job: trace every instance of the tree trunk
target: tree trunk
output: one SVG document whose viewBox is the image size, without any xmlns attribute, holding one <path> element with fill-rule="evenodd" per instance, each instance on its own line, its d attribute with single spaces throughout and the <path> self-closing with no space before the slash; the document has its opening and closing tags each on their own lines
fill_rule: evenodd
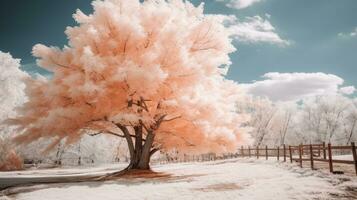
<svg viewBox="0 0 357 200">
<path fill-rule="evenodd" d="M 135 148 L 133 165 L 135 165 L 132 167 L 136 168 L 139 163 L 140 159 L 141 159 L 142 149 L 142 126 L 136 126 L 134 127 L 135 135 Z"/>
<path fill-rule="evenodd" d="M 347 145 L 350 143 L 353 135 L 354 131 L 357 121 L 357 120 L 354 120 L 350 133 L 347 141 Z"/>
<path fill-rule="evenodd" d="M 150 169 L 150 164 L 149 166 L 151 156 L 156 152 L 159 150 L 157 149 L 152 149 L 153 144 L 155 136 L 154 132 L 152 131 L 148 132 L 147 137 L 146 135 L 144 146 L 143 143 L 143 127 L 141 126 L 136 126 L 134 127 L 135 135 L 135 147 L 132 138 L 132 137 L 127 127 L 117 124 L 117 126 L 121 129 L 124 134 L 125 137 L 128 144 L 128 148 L 130 153 L 130 162 L 128 166 L 125 170 L 138 169 L 146 170 Z"/>
<path fill-rule="evenodd" d="M 140 160 L 138 166 L 139 169 L 150 169 L 149 162 L 150 162 L 150 158 L 152 154 L 151 153 L 151 148 L 153 144 L 155 136 L 153 132 L 148 132 L 145 143 L 143 147 L 143 149 Z"/>
<path fill-rule="evenodd" d="M 116 125 L 120 128 L 123 133 L 125 137 L 127 142 L 130 155 L 130 163 L 128 167 L 129 168 L 131 168 L 134 164 L 135 166 L 134 160 L 135 162 L 135 151 L 133 142 L 131 138 L 129 130 L 127 129 L 128 128 L 119 124 Z"/>
<path fill-rule="evenodd" d="M 77 164 L 80 165 L 81 165 L 81 158 L 82 160 L 81 155 L 81 141 L 80 139 L 78 146 L 78 160 Z"/>
</svg>

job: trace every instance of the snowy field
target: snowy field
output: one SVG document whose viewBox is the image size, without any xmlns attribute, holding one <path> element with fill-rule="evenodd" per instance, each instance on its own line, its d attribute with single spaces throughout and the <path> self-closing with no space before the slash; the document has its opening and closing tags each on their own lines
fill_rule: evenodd
<svg viewBox="0 0 357 200">
<path fill-rule="evenodd" d="M 97 166 L 88 168 L 88 165 L 86 168 L 85 166 L 81 167 L 68 167 L 45 169 L 30 169 L 22 171 L 14 171 L 0 172 L 0 179 L 3 178 L 14 177 L 18 178 L 23 177 L 21 178 L 34 177 L 49 177 L 47 176 L 56 177 L 60 177 L 74 175 L 72 174 L 79 175 L 88 175 L 105 174 L 109 172 L 115 172 L 119 169 L 125 168 L 127 165 L 127 163 L 122 163 L 118 164 L 110 164 Z"/>
<path fill-rule="evenodd" d="M 331 175 L 327 173 L 318 171 L 312 171 L 308 169 L 301 169 L 295 165 L 288 163 L 278 163 L 274 160 L 269 161 L 249 159 L 234 159 L 220 161 L 200 163 L 183 163 L 160 165 L 153 165 L 153 170 L 170 176 L 159 176 L 155 178 L 140 178 L 126 177 L 104 182 L 90 182 L 58 184 L 45 184 L 28 187 L 23 187 L 13 188 L 12 191 L 19 191 L 19 193 L 8 196 L 0 197 L 1 200 L 50 200 L 54 199 L 59 200 L 72 200 L 76 199 L 87 200 L 148 199 L 234 199 L 251 200 L 270 199 L 274 200 L 299 199 L 355 199 L 357 190 L 357 178 L 338 175 Z M 53 169 L 52 170 L 42 171 L 22 172 L 22 174 L 10 173 L 0 173 L 0 177 L 9 176 L 42 176 L 53 173 L 57 176 L 65 175 L 67 173 L 76 174 L 76 170 L 72 169 L 57 170 Z M 112 166 L 95 168 L 88 171 L 81 169 L 77 169 L 79 174 L 86 173 L 104 173 L 113 170 L 116 166 Z"/>
<path fill-rule="evenodd" d="M 353 157 L 350 153 L 349 155 L 337 155 L 333 156 L 333 160 L 346 160 L 353 161 Z"/>
</svg>

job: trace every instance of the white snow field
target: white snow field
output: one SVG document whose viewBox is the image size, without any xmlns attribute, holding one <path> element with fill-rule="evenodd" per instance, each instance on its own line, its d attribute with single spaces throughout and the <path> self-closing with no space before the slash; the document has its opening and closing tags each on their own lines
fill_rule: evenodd
<svg viewBox="0 0 357 200">
<path fill-rule="evenodd" d="M 146 178 L 132 178 L 134 177 L 119 178 L 111 181 L 101 182 L 64 183 L 50 184 L 45 184 L 28 187 L 22 187 L 12 188 L 13 191 L 23 191 L 9 196 L 0 197 L 1 200 L 5 199 L 28 200 L 107 200 L 134 199 L 206 199 L 230 199 L 255 200 L 320 199 L 356 199 L 357 187 L 357 179 L 351 176 L 333 175 L 319 171 L 314 171 L 307 169 L 301 169 L 294 164 L 286 163 L 278 163 L 272 159 L 268 161 L 251 159 L 233 159 L 210 162 L 194 163 L 180 163 L 160 165 L 154 165 L 153 170 L 157 172 L 169 173 L 170 177 Z M 76 173 L 72 169 L 71 174 Z M 108 169 L 112 170 L 113 165 Z M 91 171 L 99 172 L 96 169 Z M 44 172 L 39 174 L 43 176 Z"/>
</svg>

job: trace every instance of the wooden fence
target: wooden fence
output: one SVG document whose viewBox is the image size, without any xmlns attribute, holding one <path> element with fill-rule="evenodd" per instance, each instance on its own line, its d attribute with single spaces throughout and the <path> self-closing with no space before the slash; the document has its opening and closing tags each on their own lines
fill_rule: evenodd
<svg viewBox="0 0 357 200">
<path fill-rule="evenodd" d="M 303 161 L 309 161 L 311 169 L 315 169 L 314 165 L 314 161 L 327 162 L 329 166 L 329 171 L 332 173 L 338 173 L 338 171 L 334 171 L 334 163 L 346 164 L 350 165 L 354 165 L 356 176 L 357 174 L 357 160 L 356 147 L 353 141 L 350 146 L 332 146 L 330 143 L 326 145 L 325 143 L 321 144 L 310 144 L 306 145 L 290 146 L 284 145 L 281 147 L 271 148 L 265 145 L 265 148 L 257 147 L 252 148 L 250 147 L 245 148 L 242 146 L 238 152 L 238 157 L 255 157 L 258 159 L 261 157 L 269 158 L 267 157 L 276 157 L 278 161 L 281 159 L 285 162 L 289 159 L 291 163 L 294 161 L 299 163 L 300 167 L 303 167 Z M 333 159 L 333 150 L 339 150 L 345 152 L 343 153 L 352 154 L 353 160 L 347 160 Z"/>
</svg>

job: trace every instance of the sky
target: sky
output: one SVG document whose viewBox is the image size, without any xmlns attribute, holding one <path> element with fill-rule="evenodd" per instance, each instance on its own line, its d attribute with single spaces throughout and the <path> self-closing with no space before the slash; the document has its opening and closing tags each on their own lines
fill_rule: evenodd
<svg viewBox="0 0 357 200">
<path fill-rule="evenodd" d="M 226 77 L 241 83 L 251 93 L 262 96 L 266 96 L 273 100 L 280 101 L 296 100 L 305 96 L 328 93 L 341 93 L 356 97 L 357 77 L 357 0 L 351 0 L 208 0 L 204 1 L 192 0 L 195 5 L 205 2 L 205 13 L 210 14 L 234 15 L 229 23 L 234 38 L 233 42 L 237 49 L 235 53 L 231 54 L 232 65 Z M 59 1 L 37 0 L 2 0 L 0 4 L 0 51 L 9 52 L 16 58 L 22 59 L 22 66 L 24 70 L 31 72 L 46 73 L 37 67 L 31 53 L 32 46 L 38 43 L 62 47 L 68 42 L 64 33 L 65 27 L 75 25 L 72 15 L 77 8 L 88 14 L 91 10 L 90 0 L 63 0 Z"/>
</svg>

